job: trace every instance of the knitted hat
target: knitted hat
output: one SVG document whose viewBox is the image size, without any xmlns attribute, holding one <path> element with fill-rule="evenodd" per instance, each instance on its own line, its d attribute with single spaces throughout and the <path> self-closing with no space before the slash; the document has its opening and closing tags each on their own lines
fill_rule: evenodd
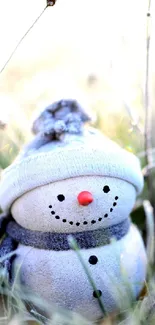
<svg viewBox="0 0 155 325">
<path fill-rule="evenodd" d="M 68 178 L 82 176 L 105 176 L 117 178 L 130 182 L 135 188 L 138 195 L 143 187 L 143 178 L 141 172 L 139 161 L 133 154 L 125 150 L 98 131 L 92 128 L 84 128 L 84 123 L 90 120 L 89 117 L 75 100 L 60 100 L 47 107 L 35 121 L 32 129 L 35 135 L 34 140 L 28 145 L 11 166 L 6 169 L 3 173 L 0 188 L 0 204 L 3 211 L 8 211 L 15 200 L 27 192 L 37 187 Z"/>
</svg>

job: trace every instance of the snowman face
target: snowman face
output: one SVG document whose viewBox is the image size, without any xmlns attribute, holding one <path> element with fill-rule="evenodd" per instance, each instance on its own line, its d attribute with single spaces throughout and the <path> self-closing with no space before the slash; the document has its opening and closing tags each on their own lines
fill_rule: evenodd
<svg viewBox="0 0 155 325">
<path fill-rule="evenodd" d="M 77 177 L 60 181 L 43 186 L 41 186 L 28 192 L 16 200 L 13 205 L 11 210 L 14 218 L 20 225 L 28 229 L 49 232 L 77 232 L 88 230 L 92 230 L 110 226 L 118 223 L 127 218 L 134 205 L 136 197 L 136 192 L 134 187 L 130 183 L 116 178 L 96 176 L 84 176 L 82 177 Z"/>
</svg>

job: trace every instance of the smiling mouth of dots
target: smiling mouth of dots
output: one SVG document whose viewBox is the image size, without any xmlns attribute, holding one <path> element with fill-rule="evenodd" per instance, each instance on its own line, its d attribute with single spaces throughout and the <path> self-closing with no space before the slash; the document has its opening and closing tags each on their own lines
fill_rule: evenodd
<svg viewBox="0 0 155 325">
<path fill-rule="evenodd" d="M 63 223 L 67 223 L 71 225 L 76 225 L 77 227 L 81 225 L 81 224 L 85 225 L 90 224 L 92 225 L 98 222 L 101 222 L 103 219 L 108 217 L 111 212 L 112 214 L 112 212 L 117 205 L 117 202 L 116 201 L 120 198 L 117 196 L 115 196 L 115 198 L 111 208 L 109 209 L 109 213 L 104 214 L 104 216 L 99 218 L 96 220 L 92 219 L 94 220 L 79 222 L 75 222 L 62 218 L 58 215 L 56 215 L 56 213 L 52 208 L 52 205 L 49 205 L 49 209 L 52 209 L 51 214 L 52 214 L 54 218 L 63 222 Z M 60 202 L 64 201 L 65 198 L 63 194 L 59 194 L 57 197 Z M 106 185 L 103 189 L 104 193 L 105 192 L 104 190 L 106 187 Z M 110 190 L 109 188 L 108 193 Z"/>
</svg>

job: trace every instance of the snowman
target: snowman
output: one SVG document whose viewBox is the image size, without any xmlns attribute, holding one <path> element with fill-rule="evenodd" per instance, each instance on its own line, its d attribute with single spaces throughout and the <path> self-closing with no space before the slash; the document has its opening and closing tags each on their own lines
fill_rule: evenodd
<svg viewBox="0 0 155 325">
<path fill-rule="evenodd" d="M 123 307 L 123 302 L 129 300 L 129 293 L 135 300 L 143 289 L 146 273 L 146 255 L 144 245 L 138 229 L 131 223 L 129 215 L 135 203 L 136 197 L 141 191 L 143 187 L 143 180 L 138 159 L 133 154 L 128 152 L 96 130 L 84 125 L 90 118 L 75 100 L 60 100 L 47 107 L 35 121 L 33 125 L 34 140 L 26 146 L 14 163 L 3 172 L 0 188 L 0 204 L 7 217 L 1 218 L 1 232 L 6 232 L 0 251 L 1 256 L 16 248 L 14 260 L 7 260 L 6 266 L 12 281 L 14 277 L 14 271 L 20 264 L 20 277 L 23 284 L 29 289 L 50 303 L 78 312 L 90 320 L 96 320 L 103 316 L 97 298 L 101 299 L 107 313 L 113 312 Z M 75 239 L 79 247 L 81 256 L 96 286 L 96 290 L 93 289 L 76 252 L 70 247 L 69 235 Z"/>
</svg>

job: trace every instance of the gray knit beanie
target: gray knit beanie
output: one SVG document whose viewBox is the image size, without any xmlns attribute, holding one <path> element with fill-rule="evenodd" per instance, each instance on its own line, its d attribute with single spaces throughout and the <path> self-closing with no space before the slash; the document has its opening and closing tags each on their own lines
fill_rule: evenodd
<svg viewBox="0 0 155 325">
<path fill-rule="evenodd" d="M 113 177 L 124 180 L 132 184 L 139 195 L 143 187 L 143 179 L 140 167 L 139 160 L 131 153 L 125 150 L 98 131 L 93 128 L 84 127 L 84 123 L 89 121 L 90 117 L 85 112 L 76 100 L 60 100 L 47 107 L 35 121 L 32 129 L 35 136 L 34 140 L 29 144 L 24 149 L 11 166 L 10 166 L 3 172 L 0 187 L 0 205 L 3 211 L 9 211 L 14 201 L 25 193 L 37 187 L 61 180 L 73 177 L 95 175 Z"/>
</svg>

